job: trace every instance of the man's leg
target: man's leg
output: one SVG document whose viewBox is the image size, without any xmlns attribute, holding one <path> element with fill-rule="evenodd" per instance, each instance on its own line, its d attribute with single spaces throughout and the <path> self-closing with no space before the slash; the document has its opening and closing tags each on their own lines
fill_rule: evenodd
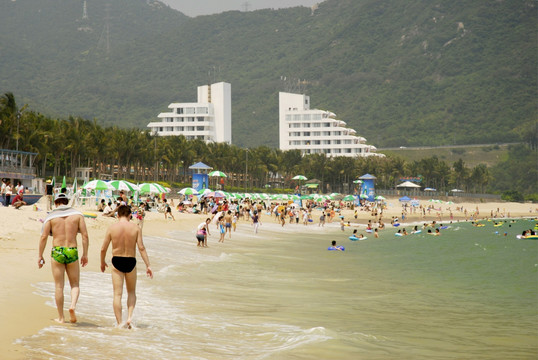
<svg viewBox="0 0 538 360">
<path fill-rule="evenodd" d="M 71 289 L 71 304 L 69 309 L 70 317 L 70 322 L 74 323 L 77 321 L 75 311 L 80 292 L 79 285 L 80 273 L 80 269 L 78 261 L 75 261 L 66 265 L 65 266 L 70 285 Z"/>
<path fill-rule="evenodd" d="M 59 263 L 54 260 L 51 260 L 51 267 L 53 276 L 55 283 L 55 300 L 57 308 L 58 314 L 58 319 L 55 321 L 62 323 L 64 322 L 63 306 L 64 304 L 64 296 L 63 292 L 64 288 L 64 281 L 65 265 Z"/>
<path fill-rule="evenodd" d="M 113 290 L 114 294 L 113 301 L 113 307 L 115 315 L 117 321 L 117 325 L 120 325 L 122 322 L 122 294 L 123 290 L 124 274 L 113 267 L 112 268 L 111 274 L 112 276 Z"/>
<path fill-rule="evenodd" d="M 128 296 L 127 299 L 128 314 L 128 318 L 126 324 L 127 328 L 131 328 L 132 317 L 136 302 L 136 291 L 137 273 L 136 267 L 129 273 L 125 274 L 125 283 Z"/>
</svg>

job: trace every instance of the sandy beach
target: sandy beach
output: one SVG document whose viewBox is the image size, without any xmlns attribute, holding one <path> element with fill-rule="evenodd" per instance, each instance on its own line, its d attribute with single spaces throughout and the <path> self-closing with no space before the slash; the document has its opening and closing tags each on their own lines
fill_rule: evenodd
<svg viewBox="0 0 538 360">
<path fill-rule="evenodd" d="M 40 220 L 46 218 L 45 203 L 38 203 L 38 212 L 31 205 L 18 210 L 9 207 L 0 207 L 0 214 L 4 224 L 0 230 L 0 271 L 3 275 L 0 296 L 0 348 L 4 349 L 3 359 L 26 359 L 25 349 L 17 343 L 17 339 L 35 334 L 41 329 L 51 324 L 56 315 L 56 309 L 46 305 L 44 298 L 35 294 L 32 284 L 39 282 L 52 282 L 49 256 L 52 239 L 51 237 L 45 250 L 46 265 L 40 270 L 37 265 L 38 242 L 42 224 Z M 438 221 L 449 222 L 449 206 L 453 214 L 453 221 L 465 221 L 466 215 L 461 211 L 456 211 L 456 207 L 462 207 L 468 211 L 467 218 L 479 207 L 479 218 L 484 218 L 497 211 L 505 217 L 536 217 L 538 212 L 535 204 L 509 203 L 505 202 L 473 203 L 465 203 L 448 204 L 434 204 L 436 210 L 427 213 L 425 218 L 418 214 L 411 214 L 406 217 L 404 223 L 418 223 Z M 193 233 L 192 243 L 195 247 L 194 229 L 207 216 L 180 213 L 174 210 L 176 221 L 165 220 L 162 213 L 148 212 L 144 222 L 143 233 L 147 235 L 166 237 L 169 232 L 178 230 Z M 99 272 L 99 257 L 101 244 L 107 227 L 117 220 L 98 215 L 96 219 L 86 218 L 90 238 L 89 255 L 89 265 L 80 271 Z M 262 218 L 263 225 L 261 232 L 292 232 L 329 232 L 340 226 L 338 217 L 323 227 L 318 226 L 320 212 L 316 210 L 313 215 L 313 223 L 305 228 L 302 224 L 281 226 L 264 214 Z M 358 211 L 356 221 L 352 210 L 343 210 L 344 221 L 362 230 L 371 218 L 370 212 Z M 384 220 L 389 232 L 391 217 L 401 217 L 402 208 L 395 197 L 387 199 L 388 206 L 384 214 Z M 237 233 L 243 236 L 249 236 L 252 232 L 244 220 L 240 220 Z M 213 231 L 209 241 L 210 246 L 216 244 L 218 238 L 217 231 Z M 94 209 L 85 208 L 81 211 L 92 211 L 99 215 Z M 151 261 L 151 249 L 148 245 L 148 252 Z M 85 284 L 81 283 L 81 293 Z M 429 202 L 423 201 L 426 206 Z"/>
</svg>

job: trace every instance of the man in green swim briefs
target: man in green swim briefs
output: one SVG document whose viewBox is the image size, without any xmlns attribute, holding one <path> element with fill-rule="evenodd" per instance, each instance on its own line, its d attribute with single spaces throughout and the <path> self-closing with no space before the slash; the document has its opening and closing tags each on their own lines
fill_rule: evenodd
<svg viewBox="0 0 538 360">
<path fill-rule="evenodd" d="M 45 219 L 39 243 L 38 267 L 42 268 L 45 263 L 43 255 L 49 235 L 52 235 L 53 239 L 51 255 L 51 268 L 55 283 L 55 299 L 59 317 L 56 321 L 64 323 L 64 285 L 66 272 L 71 288 L 71 304 L 69 310 L 71 323 L 77 322 L 75 311 L 80 291 L 79 288 L 80 270 L 78 262 L 77 234 L 81 232 L 82 238 L 82 245 L 83 251 L 79 261 L 83 267 L 87 265 L 88 261 L 87 257 L 89 240 L 86 225 L 82 213 L 68 206 L 68 199 L 66 195 L 62 193 L 57 195 L 54 202 L 56 207 Z"/>
</svg>

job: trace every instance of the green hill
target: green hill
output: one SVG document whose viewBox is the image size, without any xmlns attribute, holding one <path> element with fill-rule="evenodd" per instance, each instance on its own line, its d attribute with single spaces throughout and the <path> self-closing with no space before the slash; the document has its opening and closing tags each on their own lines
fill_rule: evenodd
<svg viewBox="0 0 538 360">
<path fill-rule="evenodd" d="M 282 82 L 281 77 L 300 79 L 314 106 L 332 111 L 375 146 L 439 145 L 520 141 L 536 121 L 537 76 L 536 61 L 537 10 L 535 1 L 516 0 L 436 1 L 330 0 L 322 2 L 314 14 L 306 7 L 248 12 L 231 11 L 216 15 L 190 18 L 156 1 L 88 0 L 88 19 L 82 19 L 82 1 L 52 0 L 2 1 L 0 5 L 0 93 L 12 91 L 20 103 L 54 116 L 75 115 L 97 119 L 101 124 L 143 128 L 172 102 L 195 101 L 197 86 L 216 80 L 232 83 L 233 143 L 240 146 L 278 146 L 278 92 L 292 86 L 293 82 Z"/>
</svg>

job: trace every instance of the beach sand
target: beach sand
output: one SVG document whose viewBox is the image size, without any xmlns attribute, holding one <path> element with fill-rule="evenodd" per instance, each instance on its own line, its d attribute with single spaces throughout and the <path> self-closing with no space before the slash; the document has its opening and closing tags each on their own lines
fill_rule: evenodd
<svg viewBox="0 0 538 360">
<path fill-rule="evenodd" d="M 42 224 L 40 220 L 46 217 L 45 205 L 42 201 L 37 207 L 41 210 L 35 211 L 31 205 L 18 210 L 8 207 L 0 207 L 0 216 L 3 220 L 3 225 L 0 230 L 0 271 L 2 278 L 0 296 L 0 347 L 3 351 L 2 359 L 26 359 L 25 349 L 15 341 L 22 337 L 31 336 L 50 324 L 57 316 L 56 309 L 46 305 L 44 298 L 35 294 L 32 284 L 39 282 L 53 282 L 49 256 L 52 238 L 49 239 L 44 255 L 46 263 L 42 269 L 37 267 L 38 242 Z M 456 207 L 464 206 L 470 216 L 478 206 L 480 213 L 479 218 L 489 217 L 493 210 L 511 217 L 536 217 L 538 213 L 536 204 L 528 204 L 501 202 L 478 203 L 465 202 L 454 204 L 433 204 L 438 209 L 442 209 L 443 214 L 440 222 L 450 222 L 448 208 L 451 208 L 454 216 L 453 221 L 465 221 L 465 213 L 456 211 Z M 173 231 L 193 232 L 193 245 L 195 247 L 194 230 L 207 216 L 173 212 L 177 221 L 165 220 L 162 213 L 148 212 L 144 222 L 143 231 L 144 236 L 164 236 Z M 86 208 L 80 210 L 94 212 L 99 215 L 95 219 L 86 218 L 90 240 L 89 253 L 89 265 L 80 271 L 100 271 L 100 250 L 106 229 L 116 219 L 103 217 L 98 212 Z M 281 226 L 264 214 L 261 218 L 263 225 L 260 231 L 267 232 L 271 231 L 284 232 L 310 231 L 314 232 L 333 231 L 341 225 L 338 216 L 331 222 L 322 227 L 318 226 L 320 211 L 315 211 L 313 215 L 314 222 L 305 228 L 302 224 Z M 364 229 L 371 216 L 370 212 L 358 211 L 358 219 L 354 220 L 354 211 L 344 209 L 343 214 L 346 225 L 349 220 L 353 228 Z M 396 198 L 388 198 L 388 208 L 384 213 L 384 221 L 389 230 L 391 217 L 401 217 L 402 207 Z M 406 216 L 405 223 L 420 223 L 438 221 L 437 211 L 433 211 L 424 218 L 418 214 Z M 218 235 L 212 226 L 212 235 L 209 240 L 210 245 L 217 243 Z M 238 226 L 238 232 L 246 232 L 241 236 L 248 236 L 245 226 Z M 151 262 L 151 249 L 148 245 L 148 252 Z M 85 285 L 80 283 L 82 293 Z M 240 220 L 240 225 L 245 224 L 245 220 Z M 66 280 L 66 294 L 69 286 Z M 430 205 L 426 200 L 421 204 Z"/>
</svg>

